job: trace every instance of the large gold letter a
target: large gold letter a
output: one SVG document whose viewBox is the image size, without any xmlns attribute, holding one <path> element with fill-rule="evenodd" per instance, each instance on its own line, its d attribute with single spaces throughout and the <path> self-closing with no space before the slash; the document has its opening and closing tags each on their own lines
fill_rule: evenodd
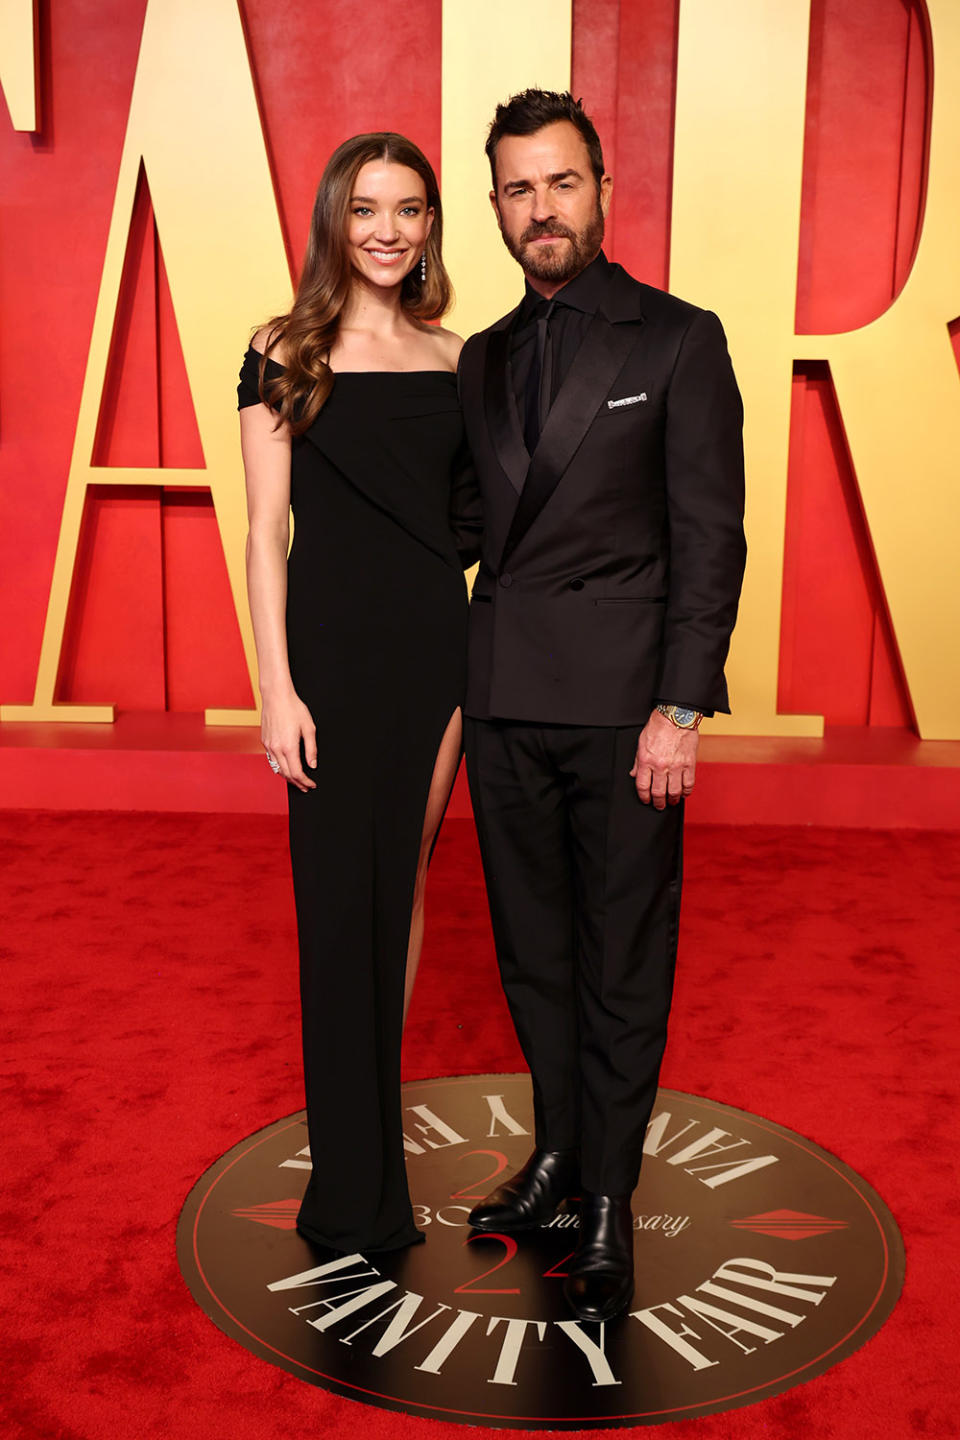
<svg viewBox="0 0 960 1440">
<path fill-rule="evenodd" d="M 33 704 L 2 707 L 3 720 L 113 720 L 113 706 L 62 706 L 55 703 L 55 686 L 86 491 L 90 484 L 193 486 L 205 482 L 211 490 L 252 681 L 255 677 L 254 649 L 246 602 L 243 555 L 246 526 L 238 432 L 233 400 L 239 359 L 252 323 L 288 307 L 290 282 L 257 105 L 236 0 L 149 0 L 146 14 L 65 499 Z M 148 179 L 207 469 L 95 468 L 91 460 L 129 229 L 141 160 Z M 254 712 L 207 712 L 208 723 L 253 722 Z"/>
</svg>

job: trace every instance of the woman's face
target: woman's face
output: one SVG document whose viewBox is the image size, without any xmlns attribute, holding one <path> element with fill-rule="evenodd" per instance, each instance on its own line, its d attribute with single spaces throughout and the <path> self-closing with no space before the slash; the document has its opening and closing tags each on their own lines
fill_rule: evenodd
<svg viewBox="0 0 960 1440">
<path fill-rule="evenodd" d="M 352 265 L 364 280 L 380 289 L 396 286 L 420 261 L 434 218 L 433 208 L 428 208 L 424 183 L 415 171 L 401 164 L 378 160 L 366 163 L 358 172 L 348 211 L 347 245 Z"/>
</svg>

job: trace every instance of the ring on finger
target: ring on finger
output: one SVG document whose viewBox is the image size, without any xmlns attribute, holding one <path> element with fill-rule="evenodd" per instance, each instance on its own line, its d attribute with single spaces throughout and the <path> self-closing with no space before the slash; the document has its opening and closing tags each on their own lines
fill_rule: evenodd
<svg viewBox="0 0 960 1440">
<path fill-rule="evenodd" d="M 266 754 L 266 758 L 269 765 L 274 774 L 279 774 L 281 769 L 280 764 L 272 754 L 268 751 Z"/>
</svg>

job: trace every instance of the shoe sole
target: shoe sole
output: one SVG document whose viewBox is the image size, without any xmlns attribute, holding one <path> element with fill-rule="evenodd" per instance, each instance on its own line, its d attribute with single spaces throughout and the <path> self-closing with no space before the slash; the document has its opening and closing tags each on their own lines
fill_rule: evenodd
<svg viewBox="0 0 960 1440">
<path fill-rule="evenodd" d="M 473 1230 L 479 1233 L 520 1233 L 536 1229 L 547 1222 L 540 1220 L 529 1221 L 509 1224 L 499 1223 L 479 1223 L 469 1222 Z"/>
<path fill-rule="evenodd" d="M 567 1299 L 568 1307 L 578 1320 L 588 1323 L 605 1323 L 626 1313 L 634 1297 L 633 1288 L 623 1301 L 611 1308 L 600 1313 L 587 1314 L 580 1310 Z"/>
</svg>

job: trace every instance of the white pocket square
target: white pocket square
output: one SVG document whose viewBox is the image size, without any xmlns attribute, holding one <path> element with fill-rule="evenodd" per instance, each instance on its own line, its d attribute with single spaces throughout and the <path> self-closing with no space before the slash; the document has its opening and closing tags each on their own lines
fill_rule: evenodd
<svg viewBox="0 0 960 1440">
<path fill-rule="evenodd" d="M 608 409 L 613 409 L 630 406 L 647 401 L 647 396 L 646 392 L 613 400 L 606 401 Z"/>
</svg>

